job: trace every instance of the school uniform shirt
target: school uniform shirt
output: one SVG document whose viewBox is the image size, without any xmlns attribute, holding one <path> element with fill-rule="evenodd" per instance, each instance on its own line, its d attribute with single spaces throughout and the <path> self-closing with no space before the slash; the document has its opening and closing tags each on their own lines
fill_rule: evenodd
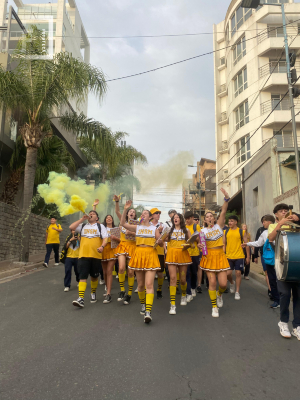
<svg viewBox="0 0 300 400">
<path fill-rule="evenodd" d="M 102 259 L 102 254 L 96 250 L 102 245 L 103 239 L 108 238 L 108 234 L 106 229 L 104 225 L 100 224 L 101 230 L 101 234 L 102 238 L 101 240 L 100 234 L 97 223 L 93 224 L 88 223 L 84 225 L 83 229 L 81 224 L 77 227 L 76 232 L 81 233 L 81 237 L 79 253 L 79 258 L 93 258 Z"/>
<path fill-rule="evenodd" d="M 171 236 L 170 235 L 170 239 L 168 243 L 168 247 L 171 248 L 178 248 L 182 249 L 183 245 L 187 243 L 186 242 L 185 234 L 182 229 L 178 230 L 174 229 Z"/>
<path fill-rule="evenodd" d="M 244 259 L 245 257 L 243 250 L 241 246 L 242 243 L 240 235 L 240 231 L 238 227 L 237 229 L 233 230 L 234 229 L 229 229 L 226 237 L 226 255 L 228 259 Z M 243 236 L 244 238 L 245 231 L 243 231 Z"/>
<path fill-rule="evenodd" d="M 200 254 L 200 250 L 197 246 L 197 242 L 195 242 L 191 245 L 195 247 L 190 247 L 188 250 L 190 256 L 199 256 Z M 194 231 L 194 224 L 190 225 L 186 225 L 186 227 L 190 232 L 192 236 L 195 232 Z M 200 224 L 199 226 L 197 223 L 196 230 L 198 232 L 202 231 L 201 230 Z"/>
<path fill-rule="evenodd" d="M 138 225 L 136 229 L 136 246 L 143 245 L 149 246 L 153 247 L 156 241 L 155 235 L 156 227 L 153 225 L 148 226 Z"/>
<path fill-rule="evenodd" d="M 123 227 L 121 227 L 120 240 L 122 242 L 134 242 L 135 240 L 135 236 L 133 235 L 128 235 L 129 239 L 126 238 L 126 229 Z"/>
<path fill-rule="evenodd" d="M 79 257 L 79 253 L 80 243 L 78 239 L 75 243 L 76 243 L 74 247 L 73 246 L 74 241 L 70 244 L 67 250 L 67 258 L 77 258 Z"/>
<path fill-rule="evenodd" d="M 53 228 L 53 227 L 57 229 L 62 229 L 60 224 L 56 224 L 56 223 L 54 224 L 50 224 L 49 226 L 46 230 L 47 235 L 47 239 L 46 244 L 59 244 L 60 242 L 59 232 L 51 228 Z"/>
<path fill-rule="evenodd" d="M 219 247 L 223 246 L 223 231 L 218 224 L 216 224 L 211 228 L 202 228 L 202 232 L 204 233 L 206 241 L 206 245 L 208 249 L 210 248 Z"/>
</svg>

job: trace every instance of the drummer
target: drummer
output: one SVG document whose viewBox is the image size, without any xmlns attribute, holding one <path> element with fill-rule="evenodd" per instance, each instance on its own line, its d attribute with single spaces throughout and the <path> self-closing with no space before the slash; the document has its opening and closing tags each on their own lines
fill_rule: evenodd
<svg viewBox="0 0 300 400">
<path fill-rule="evenodd" d="M 291 334 L 288 326 L 289 318 L 289 308 L 291 296 L 291 292 L 293 295 L 293 312 L 294 318 L 292 323 L 293 325 L 292 335 L 300 341 L 300 279 L 299 282 L 294 282 L 278 281 L 277 285 L 280 296 L 280 321 L 278 325 L 280 329 L 280 334 L 286 338 L 290 338 Z M 268 238 L 270 242 L 274 241 L 279 230 L 285 228 L 285 224 L 292 221 L 298 225 L 300 225 L 300 215 L 295 213 L 291 216 L 287 216 L 288 212 L 289 212 L 288 205 L 284 204 L 278 204 L 273 211 L 275 215 L 277 223 L 270 225 L 268 229 Z"/>
</svg>

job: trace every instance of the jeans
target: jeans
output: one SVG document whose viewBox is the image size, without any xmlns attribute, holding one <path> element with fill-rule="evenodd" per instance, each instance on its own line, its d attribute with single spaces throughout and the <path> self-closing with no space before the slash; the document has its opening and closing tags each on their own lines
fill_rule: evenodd
<svg viewBox="0 0 300 400">
<path fill-rule="evenodd" d="M 57 243 L 53 243 L 55 244 L 46 244 L 46 250 L 45 263 L 48 264 L 49 262 L 50 257 L 52 250 L 53 249 L 55 257 L 55 263 L 59 263 L 59 244 Z"/>
<path fill-rule="evenodd" d="M 200 256 L 191 256 L 192 260 L 192 264 L 188 265 L 187 272 L 186 280 L 187 282 L 187 294 L 191 295 L 191 289 L 196 289 L 197 285 L 197 276 L 198 268 L 200 261 Z"/>
<path fill-rule="evenodd" d="M 77 267 L 78 261 L 78 259 L 77 258 L 73 258 L 67 257 L 65 261 L 65 272 L 64 285 L 65 287 L 69 287 L 71 286 L 72 268 L 74 265 L 74 270 L 76 277 L 76 281 L 79 282 L 79 275 Z"/>
<path fill-rule="evenodd" d="M 274 302 L 279 303 L 280 301 L 277 285 L 277 280 L 276 276 L 275 267 L 274 265 L 270 265 L 266 264 L 267 271 L 269 282 L 270 285 L 272 298 L 274 299 Z"/>
<path fill-rule="evenodd" d="M 289 309 L 291 294 L 292 292 L 293 298 L 293 313 L 294 317 L 293 322 L 293 328 L 297 328 L 300 324 L 300 282 L 286 282 L 278 281 L 277 283 L 280 296 L 280 318 L 281 322 L 289 323 Z"/>
</svg>

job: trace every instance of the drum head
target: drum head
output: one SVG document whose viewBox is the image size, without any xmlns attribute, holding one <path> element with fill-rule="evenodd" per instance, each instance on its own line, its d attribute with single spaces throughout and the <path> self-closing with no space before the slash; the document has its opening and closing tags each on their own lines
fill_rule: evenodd
<svg viewBox="0 0 300 400">
<path fill-rule="evenodd" d="M 276 275 L 278 280 L 283 281 L 286 279 L 288 268 L 289 253 L 288 248 L 288 239 L 286 233 L 287 232 L 279 232 L 276 239 L 275 256 L 275 265 Z"/>
</svg>

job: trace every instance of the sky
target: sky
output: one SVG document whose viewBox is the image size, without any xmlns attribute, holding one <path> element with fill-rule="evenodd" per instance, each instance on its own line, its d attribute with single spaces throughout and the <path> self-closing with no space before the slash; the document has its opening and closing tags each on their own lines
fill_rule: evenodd
<svg viewBox="0 0 300 400">
<path fill-rule="evenodd" d="M 202 157 L 215 159 L 214 87 L 213 70 L 213 56 L 209 55 L 197 59 L 140 76 L 108 83 L 108 92 L 101 105 L 91 96 L 89 100 L 88 115 L 100 121 L 114 131 L 125 131 L 130 135 L 126 142 L 145 154 L 148 160 L 148 171 L 167 168 L 176 155 L 179 163 L 186 162 L 186 152 L 190 153 L 189 163 L 195 165 Z M 92 39 L 96 36 L 161 35 L 212 32 L 213 23 L 218 23 L 224 19 L 230 1 L 218 0 L 209 1 L 197 0 L 76 0 L 77 5 L 91 46 L 91 63 L 104 71 L 106 79 L 112 79 L 152 69 L 213 50 L 213 39 L 211 35 L 159 38 L 104 39 Z M 169 185 L 165 180 L 161 183 L 159 174 L 154 176 L 158 184 L 151 186 L 151 190 L 146 190 L 148 184 L 141 174 L 143 190 L 136 199 L 148 208 L 152 205 L 158 206 L 163 212 L 162 219 L 167 220 L 167 209 L 181 207 L 181 185 Z M 185 166 L 184 175 L 189 178 L 197 169 Z M 28 4 L 49 2 L 48 1 L 23 1 Z"/>
</svg>

